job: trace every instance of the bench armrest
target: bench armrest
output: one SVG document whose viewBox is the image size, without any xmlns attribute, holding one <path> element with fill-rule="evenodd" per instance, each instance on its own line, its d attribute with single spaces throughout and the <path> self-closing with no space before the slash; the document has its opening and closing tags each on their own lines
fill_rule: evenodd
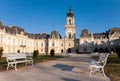
<svg viewBox="0 0 120 81">
<path fill-rule="evenodd" d="M 33 58 L 29 56 L 27 56 L 26 59 L 29 60 L 33 60 Z"/>
</svg>

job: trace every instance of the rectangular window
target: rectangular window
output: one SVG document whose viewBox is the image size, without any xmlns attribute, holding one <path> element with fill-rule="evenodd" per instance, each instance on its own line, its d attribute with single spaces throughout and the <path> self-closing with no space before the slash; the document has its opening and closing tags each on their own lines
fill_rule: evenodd
<svg viewBox="0 0 120 81">
<path fill-rule="evenodd" d="M 1 35 L 0 39 L 1 37 L 0 42 L 1 44 L 3 40 L 1 39 L 3 39 Z"/>
<path fill-rule="evenodd" d="M 52 43 L 53 48 L 54 47 L 54 43 Z"/>
<path fill-rule="evenodd" d="M 41 49 L 41 52 L 43 52 L 43 49 Z"/>
<path fill-rule="evenodd" d="M 87 48 L 83 48 L 83 51 L 86 52 L 87 50 Z"/>
<path fill-rule="evenodd" d="M 63 46 L 63 44 L 60 45 Z"/>
<path fill-rule="evenodd" d="M 43 47 L 43 43 L 41 43 L 41 47 Z"/>
<path fill-rule="evenodd" d="M 15 45 L 15 39 L 13 39 L 13 45 Z"/>
<path fill-rule="evenodd" d="M 38 43 L 36 43 L 36 47 L 38 47 Z"/>
</svg>

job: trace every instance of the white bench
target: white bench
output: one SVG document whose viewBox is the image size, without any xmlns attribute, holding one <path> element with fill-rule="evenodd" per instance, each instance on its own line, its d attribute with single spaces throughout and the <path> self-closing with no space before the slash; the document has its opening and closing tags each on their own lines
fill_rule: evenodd
<svg viewBox="0 0 120 81">
<path fill-rule="evenodd" d="M 89 75 L 90 75 L 94 72 L 98 72 L 96 71 L 101 72 L 102 72 L 105 78 L 106 76 L 104 72 L 104 66 L 106 65 L 107 59 L 109 54 L 105 53 L 101 53 L 103 54 L 100 54 L 99 59 L 98 61 L 93 61 L 90 63 L 89 64 L 89 68 L 90 72 Z"/>
<path fill-rule="evenodd" d="M 27 54 L 7 54 L 5 55 L 7 62 L 7 69 L 8 71 L 9 67 L 14 67 L 17 72 L 17 64 L 20 63 L 25 63 L 25 65 L 28 65 L 26 64 L 31 63 L 33 67 L 33 61 L 32 57 L 29 57 L 28 59 Z"/>
</svg>

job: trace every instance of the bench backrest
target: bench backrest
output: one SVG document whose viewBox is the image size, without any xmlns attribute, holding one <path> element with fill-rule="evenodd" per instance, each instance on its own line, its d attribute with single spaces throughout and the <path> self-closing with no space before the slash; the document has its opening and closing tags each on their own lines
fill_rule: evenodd
<svg viewBox="0 0 120 81">
<path fill-rule="evenodd" d="M 22 59 L 22 58 L 26 59 L 27 55 L 25 54 L 8 54 L 7 56 L 6 54 L 6 59 L 9 60 Z"/>
<path fill-rule="evenodd" d="M 99 57 L 99 61 L 98 62 L 103 64 L 104 67 L 107 61 L 108 55 L 110 55 L 106 53 L 102 53 Z"/>
</svg>

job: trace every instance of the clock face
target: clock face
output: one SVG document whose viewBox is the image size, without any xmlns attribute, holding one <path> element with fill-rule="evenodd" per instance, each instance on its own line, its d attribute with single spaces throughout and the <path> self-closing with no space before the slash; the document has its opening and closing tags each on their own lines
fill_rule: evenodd
<svg viewBox="0 0 120 81">
<path fill-rule="evenodd" d="M 73 31 L 67 31 L 67 33 L 71 33 Z"/>
<path fill-rule="evenodd" d="M 72 28 L 70 28 L 66 30 L 69 32 L 72 32 Z"/>
</svg>

